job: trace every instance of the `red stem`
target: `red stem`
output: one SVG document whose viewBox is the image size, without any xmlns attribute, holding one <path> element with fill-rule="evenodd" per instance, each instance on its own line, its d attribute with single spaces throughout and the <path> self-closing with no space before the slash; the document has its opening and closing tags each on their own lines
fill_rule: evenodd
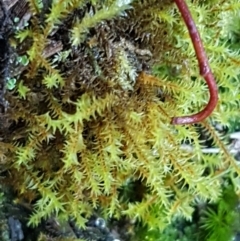
<svg viewBox="0 0 240 241">
<path fill-rule="evenodd" d="M 203 120 L 209 116 L 213 111 L 217 104 L 218 100 L 218 89 L 213 75 L 209 65 L 207 56 L 204 49 L 200 36 L 190 12 L 187 5 L 184 0 L 174 0 L 177 6 L 188 29 L 195 51 L 197 59 L 199 64 L 200 74 L 205 80 L 208 86 L 209 91 L 210 95 L 210 98 L 208 103 L 203 110 L 195 114 L 187 116 L 179 117 L 173 117 L 171 123 L 174 124 L 191 124 L 199 122 Z"/>
</svg>

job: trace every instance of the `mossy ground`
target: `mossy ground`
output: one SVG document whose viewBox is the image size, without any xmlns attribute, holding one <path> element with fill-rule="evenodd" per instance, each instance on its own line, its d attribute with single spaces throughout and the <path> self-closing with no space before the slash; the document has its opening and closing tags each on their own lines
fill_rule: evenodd
<svg viewBox="0 0 240 241">
<path fill-rule="evenodd" d="M 219 85 L 220 100 L 216 110 L 210 118 L 196 126 L 171 126 L 170 121 L 173 116 L 199 110 L 206 102 L 208 95 L 206 88 L 199 75 L 196 59 L 188 33 L 173 2 L 168 0 L 156 1 L 135 1 L 129 4 L 117 1 L 39 1 L 29 0 L 29 4 L 21 0 L 24 10 L 18 22 L 13 13 L 18 4 L 7 8 L 9 12 L 4 38 L 10 44 L 1 73 L 10 74 L 3 84 L 9 89 L 2 98 L 3 112 L 0 117 L 0 153 L 2 182 L 13 187 L 18 201 L 33 208 L 29 223 L 36 226 L 53 215 L 65 221 L 74 216 L 79 226 L 84 226 L 95 210 L 100 209 L 103 216 L 107 218 L 120 218 L 125 215 L 131 220 L 137 220 L 150 227 L 163 228 L 176 216 L 191 219 L 197 201 L 216 201 L 220 198 L 223 187 L 228 181 L 234 186 L 235 193 L 239 195 L 239 165 L 226 148 L 227 141 L 217 129 L 216 124 L 228 129 L 230 120 L 235 120 L 239 115 L 239 55 L 236 49 L 237 36 L 231 29 L 231 18 L 237 18 L 236 10 L 239 5 L 239 1 L 223 1 L 217 7 L 213 1 L 187 1 L 202 35 L 213 70 Z M 208 144 L 219 146 L 219 151 L 217 155 L 204 154 L 203 149 Z"/>
</svg>

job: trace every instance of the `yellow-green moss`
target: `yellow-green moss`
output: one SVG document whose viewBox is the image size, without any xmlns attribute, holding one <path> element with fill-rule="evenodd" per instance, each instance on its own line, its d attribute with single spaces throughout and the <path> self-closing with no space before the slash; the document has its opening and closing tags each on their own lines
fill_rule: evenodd
<svg viewBox="0 0 240 241">
<path fill-rule="evenodd" d="M 208 95 L 206 87 L 200 76 L 194 51 L 186 28 L 173 2 L 165 0 L 137 1 L 125 5 L 119 1 L 53 1 L 51 8 L 42 21 L 40 1 L 30 0 L 29 4 L 33 16 L 29 27 L 18 32 L 16 36 L 20 44 L 28 39 L 31 43 L 27 51 L 30 62 L 27 69 L 19 76 L 16 89 L 8 97 L 10 104 L 8 118 L 16 130 L 1 142 L 0 153 L 5 158 L 12 185 L 22 196 L 30 201 L 35 200 L 35 209 L 29 223 L 36 226 L 41 219 L 54 213 L 66 219 L 70 216 L 75 218 L 80 226 L 84 226 L 87 217 L 91 215 L 94 208 L 101 207 L 105 215 L 119 217 L 124 214 L 132 218 L 139 218 L 149 225 L 162 228 L 176 215 L 190 219 L 193 210 L 192 205 L 199 199 L 214 201 L 219 197 L 225 175 L 231 176 L 238 195 L 240 186 L 237 177 L 240 172 L 238 165 L 226 149 L 213 124 L 218 123 L 226 127 L 230 119 L 239 116 L 239 52 L 231 49 L 231 40 L 228 36 L 228 31 L 221 26 L 232 25 L 230 16 L 236 15 L 240 4 L 238 0 L 224 1 L 217 5 L 210 1 L 187 1 L 202 36 L 211 65 L 220 89 L 219 104 L 210 119 L 200 124 L 209 134 L 221 151 L 213 157 L 202 153 L 198 130 L 193 126 L 171 126 L 170 117 L 199 111 L 206 102 Z M 138 180 L 147 188 L 138 201 L 128 203 L 120 195 L 120 190 L 129 179 Z M 47 58 L 42 54 L 49 40 L 62 41 L 64 50 L 69 52 L 62 58 L 54 56 Z M 182 147 L 185 141 L 191 141 L 192 151 Z M 68 31 L 68 35 L 62 35 L 63 31 Z"/>
</svg>

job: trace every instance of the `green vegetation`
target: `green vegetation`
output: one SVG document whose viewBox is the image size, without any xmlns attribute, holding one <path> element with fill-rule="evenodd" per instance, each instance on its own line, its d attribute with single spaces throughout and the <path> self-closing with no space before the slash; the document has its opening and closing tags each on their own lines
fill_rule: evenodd
<svg viewBox="0 0 240 241">
<path fill-rule="evenodd" d="M 231 241 L 236 234 L 236 233 L 240 231 L 240 214 L 238 206 L 239 202 L 238 198 L 233 189 L 232 185 L 226 183 L 222 195 L 217 203 L 211 204 L 201 203 L 199 202 L 195 208 L 192 222 L 189 222 L 183 219 L 173 219 L 171 223 L 164 231 L 160 231 L 157 229 L 149 229 L 148 227 L 139 225 L 135 236 L 133 240 L 154 241 L 174 241 L 172 240 L 181 241 L 187 241 L 194 240 L 198 241 L 202 240 L 209 241 Z"/>
<path fill-rule="evenodd" d="M 152 228 L 163 229 L 173 220 L 183 217 L 190 221 L 196 204 L 207 201 L 217 202 L 222 193 L 225 180 L 229 178 L 236 196 L 240 196 L 240 185 L 239 180 L 240 168 L 237 162 L 229 153 L 225 146 L 226 142 L 215 128 L 216 124 L 226 127 L 230 126 L 230 121 L 239 118 L 239 87 L 240 59 L 237 47 L 239 36 L 236 19 L 240 21 L 239 12 L 240 4 L 239 0 L 221 1 L 216 6 L 216 1 L 187 1 L 201 34 L 212 69 L 217 80 L 220 92 L 218 106 L 210 118 L 198 125 L 174 126 L 169 123 L 172 117 L 196 112 L 204 106 L 208 98 L 206 85 L 199 75 L 198 65 L 188 32 L 173 2 L 169 0 L 128 1 L 110 0 L 101 1 L 69 0 L 53 0 L 48 12 L 42 1 L 28 0 L 32 16 L 28 25 L 17 32 L 14 41 L 16 46 L 24 46 L 26 53 L 21 53 L 23 70 L 16 79 L 8 94 L 9 107 L 5 119 L 5 125 L 1 126 L 0 160 L 4 160 L 3 166 L 9 171 L 5 180 L 13 186 L 20 197 L 34 205 L 34 211 L 29 221 L 30 225 L 38 225 L 40 221 L 54 214 L 65 220 L 71 215 L 80 227 L 84 227 L 86 221 L 96 208 L 100 208 L 105 217 L 113 217 L 118 218 L 125 215 Z M 214 155 L 205 154 L 201 151 L 205 144 L 201 137 L 202 133 L 206 134 L 213 144 L 220 148 L 219 153 Z M 124 195 L 129 179 L 134 183 L 139 183 L 136 196 L 130 200 Z M 212 228 L 208 221 L 216 214 L 209 209 L 203 227 L 207 229 Z M 51 55 L 46 49 L 55 43 L 60 45 L 60 50 Z"/>
<path fill-rule="evenodd" d="M 239 206 L 238 198 L 235 193 L 231 185 L 225 188 L 221 197 L 217 204 L 213 205 L 205 210 L 201 222 L 201 232 L 206 235 L 202 235 L 204 239 L 202 240 L 213 241 L 217 240 L 222 241 L 232 240 L 233 235 L 240 231 L 240 214 L 238 204 Z"/>
</svg>

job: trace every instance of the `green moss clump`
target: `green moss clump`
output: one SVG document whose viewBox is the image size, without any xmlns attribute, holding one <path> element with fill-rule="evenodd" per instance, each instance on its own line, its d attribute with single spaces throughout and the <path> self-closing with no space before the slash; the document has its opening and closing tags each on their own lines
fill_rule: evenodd
<svg viewBox="0 0 240 241">
<path fill-rule="evenodd" d="M 16 33 L 17 46 L 25 46 L 29 62 L 17 77 L 16 88 L 8 94 L 9 108 L 5 118 L 7 125 L 1 127 L 1 135 L 0 156 L 8 173 L 7 179 L 24 199 L 34 203 L 34 212 L 28 223 L 35 225 L 54 213 L 64 219 L 75 218 L 79 226 L 84 226 L 86 220 L 96 208 L 101 207 L 105 216 L 118 218 L 122 215 L 143 220 L 147 225 L 163 228 L 176 216 L 182 216 L 190 220 L 193 210 L 193 204 L 198 200 L 216 201 L 220 195 L 224 177 L 231 175 L 235 191 L 239 195 L 240 186 L 237 177 L 240 172 L 239 166 L 226 149 L 224 143 L 214 127 L 214 122 L 228 127 L 229 120 L 239 115 L 239 53 L 232 49 L 230 40 L 222 30 L 222 26 L 231 22 L 230 15 L 236 14 L 239 4 L 237 0 L 225 1 L 217 5 L 210 1 L 187 1 L 202 36 L 211 65 L 221 91 L 218 107 L 209 120 L 200 123 L 221 151 L 215 156 L 204 154 L 201 149 L 203 145 L 199 137 L 199 129 L 194 126 L 171 126 L 170 121 L 173 116 L 196 112 L 202 108 L 208 97 L 206 86 L 199 75 L 195 54 L 186 28 L 173 2 L 166 0 L 136 1 L 125 3 L 116 0 L 108 1 L 54 0 L 49 10 L 45 10 L 44 3 L 40 1 L 29 0 L 29 5 L 32 16 L 29 26 Z M 130 179 L 140 182 L 143 188 L 138 199 L 128 202 L 120 194 L 123 187 Z M 46 50 L 55 43 L 61 51 L 52 55 Z M 191 148 L 183 148 L 186 143 L 190 144 Z"/>
</svg>

